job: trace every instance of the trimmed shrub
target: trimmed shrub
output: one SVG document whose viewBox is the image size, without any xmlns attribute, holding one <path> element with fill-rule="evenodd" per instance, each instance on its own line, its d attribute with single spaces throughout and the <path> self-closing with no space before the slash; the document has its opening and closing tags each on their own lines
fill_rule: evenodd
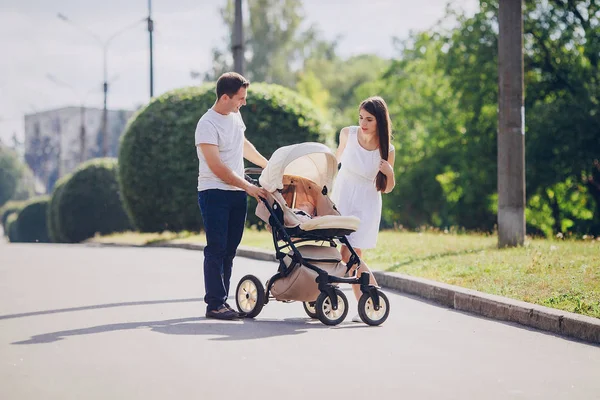
<svg viewBox="0 0 600 400">
<path fill-rule="evenodd" d="M 34 193 L 33 180 L 33 174 L 29 168 L 19 157 L 15 151 L 4 146 L 0 145 L 0 207 L 10 200 L 24 200 L 30 197 Z M 4 225 L 5 220 L 2 221 Z"/>
<path fill-rule="evenodd" d="M 55 185 L 47 208 L 47 212 L 46 216 L 47 222 L 48 233 L 50 241 L 56 243 L 62 243 L 67 242 L 66 238 L 62 237 L 59 224 L 58 207 L 63 188 L 72 175 L 68 174 L 58 180 Z"/>
<path fill-rule="evenodd" d="M 45 243 L 49 242 L 46 220 L 46 215 L 49 198 L 48 196 L 42 196 L 28 201 L 24 208 L 19 212 L 17 220 L 18 232 L 18 242 L 40 242 Z"/>
<path fill-rule="evenodd" d="M 4 228 L 5 237 L 8 233 L 7 218 L 12 214 L 16 212 L 17 213 L 22 210 L 27 203 L 26 201 L 10 201 L 6 203 L 0 209 L 0 214 L 1 222 Z"/>
<path fill-rule="evenodd" d="M 117 160 L 108 158 L 91 160 L 81 165 L 66 182 L 58 199 L 58 236 L 69 242 L 79 242 L 92 237 L 97 233 L 102 234 L 124 231 L 130 229 L 131 225 L 121 203 L 117 178 Z"/>
<path fill-rule="evenodd" d="M 197 203 L 197 188 L 198 162 L 194 140 L 194 133 L 198 120 L 215 102 L 214 84 L 171 91 L 157 98 L 131 118 L 122 139 L 119 156 L 119 180 L 126 210 L 135 226 L 141 231 L 148 232 L 198 230 L 202 228 L 200 212 Z M 331 129 L 321 121 L 319 111 L 305 98 L 290 90 L 277 85 L 259 83 L 249 85 L 247 105 L 240 111 L 247 127 L 246 136 L 267 159 L 280 146 L 309 141 L 323 142 Z M 249 223 L 254 223 L 258 220 L 254 215 L 255 202 L 249 202 Z"/>
<path fill-rule="evenodd" d="M 16 212 L 12 212 L 7 218 L 5 228 L 6 226 L 6 234 L 10 242 L 18 242 L 18 224 L 17 226 L 18 213 Z"/>
</svg>

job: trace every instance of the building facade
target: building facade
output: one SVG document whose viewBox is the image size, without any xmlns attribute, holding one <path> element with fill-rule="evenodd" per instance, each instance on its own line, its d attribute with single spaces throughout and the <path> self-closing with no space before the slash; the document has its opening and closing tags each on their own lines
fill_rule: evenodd
<svg viewBox="0 0 600 400">
<path fill-rule="evenodd" d="M 45 187 L 47 193 L 51 193 L 55 183 L 58 179 L 74 170 L 78 165 L 87 160 L 103 156 L 103 139 L 102 130 L 103 110 L 96 108 L 74 107 L 67 107 L 25 115 L 25 141 L 24 145 L 25 159 L 36 177 Z M 124 110 L 108 110 L 107 115 L 106 157 L 117 157 L 120 138 L 129 119 L 134 111 Z"/>
</svg>

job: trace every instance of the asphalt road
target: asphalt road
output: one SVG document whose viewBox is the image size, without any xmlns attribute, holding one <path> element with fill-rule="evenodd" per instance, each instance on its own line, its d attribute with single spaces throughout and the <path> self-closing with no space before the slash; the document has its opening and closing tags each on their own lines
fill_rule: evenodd
<svg viewBox="0 0 600 400">
<path fill-rule="evenodd" d="M 391 316 L 380 328 L 350 322 L 357 306 L 349 287 L 345 289 L 352 308 L 345 322 L 333 328 L 307 318 L 300 303 L 269 302 L 255 320 L 219 321 L 204 319 L 202 252 L 159 248 L 102 248 L 79 245 L 0 244 L 0 399 L 263 399 L 319 399 L 331 396 L 337 398 L 426 399 L 600 399 L 600 348 L 514 325 L 476 317 L 387 291 L 391 304 Z M 241 276 L 252 272 L 264 281 L 276 271 L 275 263 L 236 258 L 231 294 Z"/>
</svg>

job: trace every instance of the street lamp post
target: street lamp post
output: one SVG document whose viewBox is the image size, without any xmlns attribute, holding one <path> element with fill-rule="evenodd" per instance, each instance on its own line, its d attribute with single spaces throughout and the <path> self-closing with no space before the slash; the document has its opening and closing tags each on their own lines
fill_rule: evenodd
<svg viewBox="0 0 600 400">
<path fill-rule="evenodd" d="M 149 70 L 150 80 L 150 98 L 154 97 L 154 87 L 153 64 L 153 38 L 154 22 L 151 16 L 152 5 L 151 4 L 151 0 L 148 0 L 148 10 L 147 27 L 149 34 L 149 54 L 150 58 L 149 62 L 150 72 Z"/>
<path fill-rule="evenodd" d="M 85 28 L 78 25 L 63 14 L 58 13 L 58 18 L 76 27 L 85 32 L 99 43 L 102 48 L 103 62 L 103 90 L 104 94 L 103 105 L 102 128 L 102 153 L 105 158 L 108 154 L 108 134 L 107 130 L 108 126 L 107 119 L 107 102 L 108 86 L 109 88 L 107 77 L 107 57 L 108 47 L 112 40 L 121 34 L 138 25 L 142 22 L 148 22 L 147 18 L 140 19 L 134 23 L 127 26 L 113 34 L 108 39 L 103 40 L 93 32 Z"/>
<path fill-rule="evenodd" d="M 526 203 L 525 194 L 525 136 L 523 52 L 523 0 L 501 0 L 499 4 L 498 19 L 499 25 L 498 48 L 499 99 L 498 116 L 497 156 L 498 176 L 498 246 L 502 247 L 523 245 L 526 231 L 525 208 Z"/>
<path fill-rule="evenodd" d="M 232 46 L 234 62 L 234 71 L 242 75 L 244 74 L 244 43 L 243 28 L 242 5 L 242 0 L 235 0 L 235 11 L 234 30 L 233 35 Z"/>
</svg>

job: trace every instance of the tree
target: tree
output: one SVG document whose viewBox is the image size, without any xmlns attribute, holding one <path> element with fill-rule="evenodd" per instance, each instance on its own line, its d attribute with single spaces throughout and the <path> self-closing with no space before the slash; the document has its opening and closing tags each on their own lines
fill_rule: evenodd
<svg viewBox="0 0 600 400">
<path fill-rule="evenodd" d="M 394 126 L 397 155 L 397 189 L 384 199 L 384 220 L 417 228 L 421 223 L 442 226 L 456 225 L 472 229 L 492 230 L 496 219 L 496 145 L 498 94 L 497 61 L 497 1 L 481 1 L 479 12 L 472 16 L 450 11 L 447 17 L 457 22 L 452 29 L 437 28 L 429 32 L 416 33 L 400 45 L 400 54 L 380 80 L 363 84 L 354 91 L 355 101 L 369 94 L 378 93 L 388 100 Z M 557 1 L 527 2 L 524 21 L 525 39 L 527 230 L 532 233 L 572 232 L 578 234 L 600 232 L 600 170 L 598 159 L 600 153 L 598 101 L 598 53 L 598 6 L 593 2 Z"/>
<path fill-rule="evenodd" d="M 600 151 L 600 115 L 597 111 L 600 98 L 600 36 L 597 31 L 600 24 L 600 4 L 594 1 L 551 0 L 527 4 L 525 23 L 526 67 L 529 77 L 526 105 L 529 124 L 527 145 L 528 161 L 528 191 L 537 196 L 551 209 L 553 232 L 600 233 L 600 183 L 598 171 L 598 163 Z M 564 190 L 564 196 L 557 195 Z"/>
<path fill-rule="evenodd" d="M 297 70 L 302 64 L 307 55 L 312 53 L 312 48 L 328 47 L 328 43 L 320 39 L 317 29 L 313 26 L 301 31 L 301 25 L 304 20 L 301 0 L 247 0 L 249 18 L 244 23 L 244 30 L 246 54 L 246 71 L 247 78 L 254 82 L 276 83 L 288 87 L 295 87 Z M 228 48 L 213 48 L 213 64 L 211 70 L 205 74 L 205 81 L 213 81 L 224 72 L 233 70 L 233 61 L 231 55 L 231 42 L 234 19 L 234 5 L 232 0 L 228 0 L 226 4 L 221 10 L 221 16 L 224 22 L 229 28 L 229 34 L 224 40 Z"/>
<path fill-rule="evenodd" d="M 355 95 L 356 90 L 362 86 L 370 84 L 379 80 L 391 63 L 391 62 L 373 54 L 362 54 L 345 58 L 337 57 L 333 49 L 318 48 L 309 54 L 304 63 L 303 76 L 313 75 L 317 77 L 323 90 L 329 93 L 327 104 L 330 116 L 338 129 L 357 121 L 358 112 L 357 107 L 362 99 L 357 99 Z"/>
<path fill-rule="evenodd" d="M 0 145 L 0 207 L 10 200 L 25 200 L 34 194 L 33 175 L 28 167 L 18 158 L 17 154 L 6 146 Z"/>
<path fill-rule="evenodd" d="M 551 211 L 548 216 L 554 233 L 570 231 L 600 231 L 600 225 L 593 229 L 587 221 L 593 218 L 589 211 L 594 209 L 592 198 L 596 184 L 593 172 L 600 152 L 600 118 L 598 114 L 599 82 L 598 60 L 600 52 L 600 42 L 597 31 L 600 21 L 598 14 L 599 6 L 593 1 L 547 1 L 527 2 L 524 12 L 526 149 L 526 192 L 531 215 L 547 207 Z M 480 2 L 480 11 L 471 18 L 460 17 L 461 26 L 447 39 L 448 57 L 442 58 L 447 72 L 451 76 L 456 93 L 461 98 L 461 108 L 475 111 L 496 108 L 495 73 L 497 62 L 494 50 L 496 46 L 498 0 Z M 488 124 L 489 129 L 482 130 L 483 125 L 471 125 L 472 130 L 481 138 L 481 144 L 492 150 L 491 135 L 497 128 Z M 596 220 L 600 220 L 600 198 L 594 198 L 596 203 Z M 548 232 L 548 225 L 535 227 Z M 482 154 L 476 151 L 469 151 L 473 155 Z"/>
<path fill-rule="evenodd" d="M 16 155 L 8 151 L 8 149 L 4 147 L 0 147 L 0 207 L 10 200 L 15 193 L 20 173 L 18 162 Z"/>
<path fill-rule="evenodd" d="M 388 103 L 393 125 L 394 142 L 396 149 L 396 188 L 391 194 L 384 196 L 383 220 L 386 226 L 400 225 L 414 229 L 423 225 L 446 226 L 458 225 L 472 227 L 475 220 L 481 221 L 481 216 L 474 217 L 478 209 L 472 208 L 471 218 L 460 219 L 465 193 L 462 180 L 466 178 L 463 165 L 462 149 L 467 141 L 465 128 L 467 117 L 459 107 L 459 101 L 453 93 L 449 76 L 439 67 L 438 59 L 442 51 L 443 42 L 437 34 L 419 33 L 400 43 L 400 57 L 391 64 L 380 80 L 361 85 L 355 91 L 355 97 L 352 102 L 356 104 L 365 97 L 379 93 Z"/>
</svg>

